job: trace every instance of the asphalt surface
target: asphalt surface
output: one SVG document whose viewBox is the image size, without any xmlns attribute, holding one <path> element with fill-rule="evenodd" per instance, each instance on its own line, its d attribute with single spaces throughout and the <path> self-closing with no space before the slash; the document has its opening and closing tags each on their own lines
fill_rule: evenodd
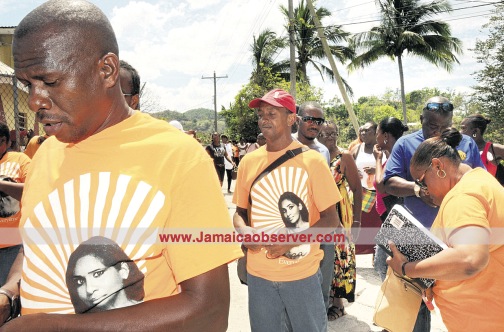
<svg viewBox="0 0 504 332">
<path fill-rule="evenodd" d="M 374 325 L 372 320 L 374 305 L 381 283 L 379 278 L 372 266 L 372 254 L 367 255 L 358 255 L 356 259 L 357 265 L 357 278 L 356 301 L 350 304 L 345 304 L 346 315 L 334 321 L 328 323 L 328 332 L 342 332 L 346 331 L 359 332 L 382 331 L 382 328 Z M 241 284 L 236 274 L 236 262 L 229 263 L 229 269 L 231 293 L 231 302 L 229 320 L 228 331 L 233 332 L 250 332 L 248 309 L 248 290 L 247 286 Z M 432 314 L 431 332 L 447 332 L 446 328 L 442 322 L 440 314 L 437 308 Z M 235 207 L 232 203 L 232 194 L 227 193 L 227 181 L 225 178 L 222 192 L 226 201 L 230 215 L 231 217 L 235 211 Z M 234 191 L 234 180 L 231 187 Z"/>
</svg>

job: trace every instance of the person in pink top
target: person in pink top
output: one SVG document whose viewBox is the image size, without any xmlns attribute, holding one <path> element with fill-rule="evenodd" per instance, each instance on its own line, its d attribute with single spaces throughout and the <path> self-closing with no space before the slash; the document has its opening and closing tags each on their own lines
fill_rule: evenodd
<svg viewBox="0 0 504 332">
<path fill-rule="evenodd" d="M 408 130 L 408 126 L 404 125 L 400 120 L 394 117 L 389 117 L 382 120 L 377 127 L 376 136 L 377 144 L 374 145 L 373 153 L 376 159 L 376 166 L 374 186 L 377 192 L 376 203 L 376 210 L 380 216 L 381 220 L 384 221 L 388 214 L 388 210 L 396 203 L 400 203 L 400 198 L 386 193 L 383 181 L 385 168 L 387 158 L 382 164 L 383 153 L 388 158 L 393 147 L 396 141 Z M 374 261 L 374 268 L 379 275 L 382 281 L 385 279 L 387 268 L 386 260 L 387 256 L 386 252 L 381 247 L 376 246 Z"/>
</svg>

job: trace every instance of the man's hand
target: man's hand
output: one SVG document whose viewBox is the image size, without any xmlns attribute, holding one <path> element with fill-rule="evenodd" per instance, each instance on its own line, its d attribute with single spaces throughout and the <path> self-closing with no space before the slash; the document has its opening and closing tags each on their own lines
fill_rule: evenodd
<svg viewBox="0 0 504 332">
<path fill-rule="evenodd" d="M 0 326 L 4 324 L 4 323 L 9 317 L 11 313 L 11 309 L 10 302 L 7 296 L 3 294 L 0 294 Z"/>
<path fill-rule="evenodd" d="M 254 252 L 260 251 L 264 246 L 265 245 L 260 243 L 254 242 L 245 242 L 244 240 L 243 244 L 246 248 Z M 244 237 L 246 236 L 252 238 L 254 234 L 259 234 L 259 232 L 255 229 L 249 226 L 244 226 L 246 227 L 241 227 L 239 231 Z"/>
</svg>

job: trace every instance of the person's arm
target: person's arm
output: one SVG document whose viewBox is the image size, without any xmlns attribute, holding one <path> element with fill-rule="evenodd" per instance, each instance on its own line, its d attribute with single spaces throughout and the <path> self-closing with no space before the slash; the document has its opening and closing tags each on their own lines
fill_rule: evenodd
<svg viewBox="0 0 504 332">
<path fill-rule="evenodd" d="M 233 216 L 233 224 L 237 232 L 243 235 L 248 234 L 252 235 L 258 232 L 252 227 L 248 226 L 249 224 L 248 217 L 248 213 L 247 209 L 241 208 L 237 206 L 235 214 Z M 259 251 L 264 246 L 260 244 L 249 243 L 245 242 L 242 244 L 249 249 L 253 251 Z"/>
<path fill-rule="evenodd" d="M 494 155 L 496 162 L 498 162 L 503 159 L 504 159 L 504 145 L 494 143 L 493 146 Z"/>
<path fill-rule="evenodd" d="M 230 298 L 228 266 L 224 264 L 207 272 L 180 283 L 181 292 L 173 296 L 152 300 L 128 307 L 95 313 L 77 314 L 36 314 L 21 316 L 4 325 L 2 331 L 154 331 L 226 331 L 227 327 Z"/>
<path fill-rule="evenodd" d="M 228 162 L 229 162 L 234 166 L 232 167 L 236 166 L 234 162 L 230 156 L 228 154 L 226 150 L 224 150 L 224 156 Z"/>
<path fill-rule="evenodd" d="M 342 152 L 342 158 L 341 167 L 349 186 L 349 187 L 353 194 L 353 203 L 352 207 L 354 219 L 354 222 L 361 221 L 362 205 L 362 196 L 363 192 L 358 170 L 353 157 L 350 153 L 346 152 Z"/>
<path fill-rule="evenodd" d="M 19 183 L 7 181 L 3 180 L 4 181 L 0 181 L 0 191 L 1 191 L 19 201 L 21 201 L 21 199 L 24 187 L 24 183 Z"/>
<path fill-rule="evenodd" d="M 207 147 L 206 145 L 205 150 L 212 159 L 214 158 L 213 153 L 214 152 L 210 150 L 212 149 L 208 146 Z"/>
<path fill-rule="evenodd" d="M 411 262 L 407 263 L 404 267 L 407 276 L 411 278 L 417 278 L 421 277 L 433 279 L 446 280 L 464 280 L 472 277 L 481 271 L 487 266 L 490 256 L 488 243 L 490 238 L 488 230 L 482 227 L 476 226 L 467 226 L 453 231 L 449 238 L 450 247 L 431 257 L 421 261 Z M 397 274 L 402 275 L 402 264 L 407 261 L 406 257 L 399 252 L 395 245 L 389 243 L 393 256 L 387 259 L 387 263 Z"/>
<path fill-rule="evenodd" d="M 382 163 L 383 151 L 379 148 L 377 144 L 373 147 L 373 153 L 375 157 L 376 161 L 375 176 L 376 190 L 381 193 L 386 193 L 385 185 L 383 179 L 384 181 L 384 171 Z"/>
<path fill-rule="evenodd" d="M 336 205 L 333 205 L 328 208 L 320 212 L 320 218 L 314 225 L 307 229 L 295 234 L 314 234 L 314 229 L 317 234 L 329 234 L 335 231 L 341 224 L 339 217 L 336 210 Z M 269 258 L 273 258 L 272 259 L 280 257 L 294 247 L 295 247 L 301 244 L 299 243 L 295 244 L 282 244 L 266 245 L 265 248 L 267 249 Z"/>
<path fill-rule="evenodd" d="M 19 297 L 19 282 L 21 278 L 22 267 L 24 254 L 22 246 L 18 254 L 11 267 L 5 283 L 1 288 L 6 290 L 12 294 Z M 0 294 L 0 326 L 9 318 L 11 311 L 10 301 L 6 295 Z"/>
</svg>

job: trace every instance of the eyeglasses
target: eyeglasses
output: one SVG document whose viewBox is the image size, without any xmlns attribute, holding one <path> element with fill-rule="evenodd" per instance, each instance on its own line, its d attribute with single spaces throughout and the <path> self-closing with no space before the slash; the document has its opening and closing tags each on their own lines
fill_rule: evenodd
<svg viewBox="0 0 504 332">
<path fill-rule="evenodd" d="M 428 110 L 429 111 L 437 111 L 452 112 L 453 110 L 453 104 L 451 103 L 445 102 L 447 103 L 427 103 L 424 109 Z"/>
<path fill-rule="evenodd" d="M 426 169 L 421 177 L 415 180 L 415 184 L 417 184 L 421 189 L 428 190 L 427 186 L 423 180 L 424 180 L 427 170 L 429 170 L 430 167 L 431 169 L 432 163 L 430 163 L 430 164 L 427 169 Z"/>
<path fill-rule="evenodd" d="M 310 124 L 322 125 L 325 121 L 325 119 L 323 118 L 318 118 L 310 116 L 304 116 L 300 119 L 302 119 L 302 121 L 307 123 Z"/>
<path fill-rule="evenodd" d="M 329 134 L 325 134 L 321 132 L 319 135 L 319 137 L 324 138 L 335 138 L 339 136 L 339 134 L 335 132 Z"/>
</svg>

